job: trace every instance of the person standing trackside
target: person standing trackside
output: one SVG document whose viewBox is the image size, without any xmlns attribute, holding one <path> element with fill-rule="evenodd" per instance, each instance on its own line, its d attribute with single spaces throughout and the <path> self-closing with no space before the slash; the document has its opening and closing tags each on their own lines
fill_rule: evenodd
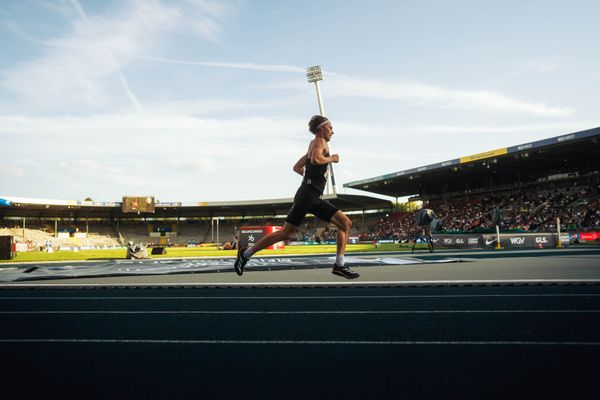
<svg viewBox="0 0 600 400">
<path fill-rule="evenodd" d="M 321 198 L 326 185 L 326 173 L 329 162 L 339 163 L 339 154 L 329 155 L 327 144 L 334 134 L 332 125 L 328 118 L 320 115 L 314 115 L 309 122 L 309 131 L 316 136 L 310 143 L 307 152 L 293 165 L 293 170 L 303 177 L 302 182 L 294 197 L 294 203 L 289 211 L 282 230 L 271 233 L 262 238 L 250 248 L 240 247 L 234 265 L 235 272 L 241 276 L 248 261 L 253 254 L 275 243 L 292 238 L 307 213 L 311 213 L 324 221 L 333 223 L 337 227 L 336 246 L 336 259 L 331 273 L 350 279 L 358 278 L 359 274 L 353 271 L 345 265 L 344 254 L 352 223 L 350 219 L 340 210 Z"/>
</svg>

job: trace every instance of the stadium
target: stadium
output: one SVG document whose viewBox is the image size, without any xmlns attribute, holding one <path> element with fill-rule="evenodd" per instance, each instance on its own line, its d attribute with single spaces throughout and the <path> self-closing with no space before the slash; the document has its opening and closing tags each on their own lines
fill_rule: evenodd
<svg viewBox="0 0 600 400">
<path fill-rule="evenodd" d="M 598 116 L 598 48 L 600 2 L 486 2 L 166 0 L 73 0 L 13 1 L 0 1 L 0 252 L 0 349 L 4 392 L 21 398 L 64 397 L 115 399 L 502 399 L 585 399 L 597 391 L 597 366 L 600 355 L 600 122 Z"/>
<path fill-rule="evenodd" d="M 365 191 L 366 195 L 329 194 L 324 197 L 349 215 L 353 221 L 351 244 L 405 244 L 419 236 L 421 228 L 414 222 L 417 208 L 431 208 L 442 220 L 433 236 L 437 246 L 485 248 L 487 242 L 476 235 L 484 233 L 495 234 L 495 226 L 492 222 L 492 211 L 499 208 L 502 218 L 497 223 L 504 238 L 488 247 L 534 247 L 530 244 L 510 242 L 511 235 L 518 237 L 534 233 L 547 234 L 540 247 L 553 247 L 578 243 L 595 243 L 600 237 L 600 166 L 599 157 L 600 127 L 528 143 L 494 150 L 353 182 L 345 183 L 345 187 Z M 38 250 L 44 251 L 47 245 L 65 251 L 114 248 L 123 248 L 130 242 L 161 248 L 178 247 L 228 248 L 234 250 L 241 226 L 281 226 L 294 199 L 269 199 L 252 201 L 185 203 L 162 203 L 149 196 L 146 208 L 126 207 L 127 195 L 122 202 L 99 202 L 91 200 L 55 200 L 12 197 L 2 194 L 0 211 L 1 234 L 12 238 L 4 248 L 3 259 L 11 259 L 22 252 Z M 313 217 L 307 220 L 291 244 L 295 246 L 320 243 L 335 244 L 335 227 Z M 377 194 L 396 198 L 396 203 L 368 195 Z M 398 203 L 398 198 L 408 198 L 408 202 Z M 139 197 L 143 204 L 147 197 Z"/>
<path fill-rule="evenodd" d="M 410 368 L 399 367 L 416 384 L 401 386 L 414 396 L 465 394 L 462 384 L 469 384 L 469 393 L 501 393 L 542 388 L 547 375 L 560 377 L 559 393 L 573 390 L 572 382 L 591 382 L 599 324 L 594 306 L 597 296 L 600 166 L 600 127 L 349 183 L 345 185 L 365 191 L 366 195 L 325 196 L 353 219 L 348 261 L 362 276 L 354 285 L 333 280 L 329 273 L 335 245 L 318 243 L 335 241 L 334 228 L 310 217 L 296 239 L 275 250 L 250 262 L 243 280 L 232 279 L 235 250 L 225 247 L 245 227 L 280 226 L 293 199 L 185 204 L 153 202 L 154 198 L 124 198 L 122 202 L 26 199 L 2 195 L 1 234 L 11 239 L 4 246 L 2 316 L 7 357 L 23 367 L 36 365 L 38 380 L 57 391 L 65 374 L 101 394 L 121 393 L 153 395 L 155 386 L 129 374 L 131 368 L 148 376 L 160 370 L 163 390 L 191 393 L 196 386 L 189 377 L 203 375 L 202 392 L 230 396 L 242 388 L 257 397 L 264 389 L 253 380 L 258 376 L 279 376 L 280 368 L 312 378 L 312 387 L 326 388 L 326 371 L 341 363 L 349 365 L 348 379 L 367 379 L 370 392 L 389 397 L 398 389 L 387 381 L 396 373 L 398 359 L 410 359 Z M 422 208 L 431 208 L 441 220 L 441 228 L 432 233 L 435 251 L 410 251 L 410 242 L 420 234 L 414 215 Z M 125 260 L 127 241 L 165 250 L 138 260 Z M 27 254 L 44 254 L 46 260 L 66 254 L 76 256 L 96 251 L 89 261 L 21 262 Z M 99 376 L 117 384 L 108 389 L 79 366 L 85 360 L 106 371 Z M 228 388 L 224 377 L 232 366 L 251 371 L 235 388 Z M 424 369 L 413 365 L 421 360 L 431 360 L 446 345 L 451 355 L 440 358 L 436 367 L 426 364 L 428 385 L 422 386 Z M 290 376 L 269 385 L 280 392 L 295 384 Z M 409 197 L 406 203 L 387 202 L 368 194 Z M 510 367 L 511 385 L 489 371 Z M 499 224 L 500 240 L 486 244 L 485 235 L 494 235 L 493 222 Z M 117 330 L 109 338 L 98 336 L 107 322 Z M 274 347 L 284 349 L 284 360 L 272 356 Z M 134 351 L 129 358 L 114 346 L 126 346 Z M 226 333 L 229 326 L 239 326 L 244 335 Z M 491 221 L 493 209 L 501 209 L 501 221 Z M 212 361 L 199 367 L 196 360 L 208 358 Z M 578 365 L 565 374 L 563 364 Z M 368 396 L 364 390 L 352 389 L 359 397 Z M 447 331 L 445 339 L 438 334 L 441 325 Z"/>
<path fill-rule="evenodd" d="M 67 373 L 89 383 L 89 376 L 76 368 L 82 358 L 94 359 L 96 364 L 113 371 L 104 375 L 117 382 L 126 369 L 116 353 L 99 361 L 97 350 L 108 342 L 141 346 L 194 346 L 190 358 L 177 351 L 170 356 L 155 354 L 152 363 L 177 362 L 179 370 L 198 371 L 193 361 L 204 354 L 214 358 L 223 345 L 239 348 L 201 372 L 212 377 L 203 390 L 214 394 L 223 392 L 222 374 L 233 365 L 272 375 L 282 364 L 267 355 L 270 346 L 285 346 L 288 355 L 313 362 L 325 355 L 331 361 L 312 367 L 313 379 L 341 361 L 337 347 L 370 347 L 373 365 L 365 370 L 355 363 L 366 357 L 350 357 L 353 380 L 367 376 L 376 393 L 389 396 L 388 372 L 404 347 L 420 346 L 424 357 L 433 357 L 437 346 L 454 346 L 457 350 L 430 373 L 438 383 L 448 379 L 449 360 L 479 379 L 473 390 L 483 394 L 491 387 L 509 394 L 495 376 L 468 365 L 491 367 L 505 349 L 518 361 L 517 374 L 529 374 L 532 361 L 549 363 L 545 373 L 556 374 L 563 369 L 553 362 L 555 353 L 539 349 L 570 347 L 572 351 L 559 357 L 560 362 L 575 362 L 582 366 L 591 365 L 600 324 L 592 308 L 597 294 L 600 227 L 600 127 L 396 172 L 348 183 L 346 187 L 365 191 L 365 195 L 329 194 L 323 197 L 347 213 L 353 222 L 347 262 L 362 274 L 360 283 L 338 282 L 327 276 L 335 250 L 335 227 L 310 215 L 295 237 L 249 262 L 245 281 L 234 281 L 232 271 L 237 245 L 282 224 L 293 199 L 191 203 L 162 203 L 149 196 L 124 196 L 122 201 L 29 199 L 2 194 L 0 212 L 3 263 L 0 270 L 3 290 L 4 309 L 5 335 L 21 339 L 3 339 L 2 343 L 15 345 L 7 357 L 25 354 L 26 360 L 42 369 L 45 385 L 56 388 L 55 362 L 40 362 L 34 354 L 52 342 L 57 362 L 68 365 Z M 435 311 L 388 310 L 397 297 L 393 289 L 402 288 L 402 298 L 524 299 L 501 308 L 513 325 L 535 335 L 507 333 L 511 339 L 490 341 L 489 331 L 443 340 L 436 339 L 436 313 L 471 313 L 469 303 L 457 304 L 452 312 L 437 304 Z M 119 319 L 118 314 L 147 313 L 117 306 L 112 323 L 131 336 L 109 340 L 63 333 L 78 330 L 79 316 L 105 312 L 103 302 L 121 298 L 129 302 L 179 300 L 177 311 L 151 311 L 152 315 L 204 315 L 198 320 L 172 323 L 185 331 L 184 323 L 203 330 L 217 329 L 209 340 L 172 333 L 148 340 L 139 329 Z M 303 300 L 353 298 L 359 308 L 369 307 L 370 311 L 323 311 L 330 322 L 320 322 L 319 332 L 329 336 L 343 325 L 348 335 L 340 340 L 327 340 L 306 330 L 303 319 L 294 318 L 293 313 L 318 314 L 322 311 L 305 311 L 309 304 L 290 312 L 240 310 L 212 302 L 235 297 L 238 301 L 278 301 L 271 308 L 298 301 L 297 288 L 303 288 Z M 296 333 L 281 340 L 222 339 L 212 315 L 230 316 L 253 337 L 272 323 L 291 325 Z M 395 331 L 405 329 L 385 316 L 424 313 L 417 342 L 399 339 Z M 431 230 L 429 253 L 417 216 L 420 210 L 433 210 L 438 224 Z M 493 318 L 499 307 L 489 299 L 479 305 L 489 327 L 502 330 L 508 319 Z M 550 339 L 543 332 L 566 329 L 564 323 L 544 317 L 549 313 L 566 317 L 565 312 L 573 313 L 569 320 L 575 334 Z M 27 313 L 59 315 L 59 327 L 42 319 L 22 324 L 14 319 Z M 539 296 L 565 299 L 550 306 L 559 310 L 552 311 L 539 304 L 525 305 L 525 299 Z M 475 362 L 467 348 L 491 346 L 490 362 Z M 188 311 L 198 290 L 215 290 L 220 292 L 206 292 L 203 303 L 211 311 Z M 162 370 L 184 393 L 193 390 L 190 382 Z M 587 377 L 586 369 L 578 368 L 576 374 L 561 374 L 568 383 Z M 475 333 L 480 321 L 457 320 L 456 333 L 466 324 Z M 73 289 L 104 289 L 100 298 L 84 291 L 73 298 Z M 457 387 L 433 386 L 436 393 L 463 393 Z M 384 336 L 367 334 L 358 327 L 374 324 Z M 162 290 L 160 296 L 140 296 L 139 289 Z M 73 310 L 74 300 L 94 303 L 84 310 Z M 283 391 L 293 383 L 284 378 L 274 386 Z M 46 333 L 28 333 L 22 329 L 33 324 Z M 136 390 L 146 394 L 148 387 L 134 378 Z M 423 395 L 422 385 L 410 386 L 409 393 Z M 517 378 L 517 387 L 531 388 L 531 382 Z M 338 320 L 337 313 L 353 316 L 353 322 Z M 464 375 L 450 374 L 452 382 L 464 382 Z M 379 199 L 372 194 L 396 197 L 396 202 Z M 253 381 L 242 380 L 244 386 L 259 391 Z M 303 363 L 286 366 L 300 374 Z M 78 343 L 86 346 L 76 354 L 70 346 Z M 254 288 L 250 295 L 238 293 L 239 288 Z M 383 318 L 361 320 L 366 312 Z M 419 382 L 420 369 L 408 373 Z M 13 289 L 37 289 L 33 295 Z M 326 387 L 325 381 L 315 379 L 316 387 Z M 270 312 L 280 316 L 279 322 L 271 321 Z M 133 368 L 150 373 L 136 361 Z M 113 392 L 93 385 L 98 393 Z M 34 299 L 50 304 L 51 312 Z M 386 301 L 381 306 L 366 298 Z"/>
</svg>

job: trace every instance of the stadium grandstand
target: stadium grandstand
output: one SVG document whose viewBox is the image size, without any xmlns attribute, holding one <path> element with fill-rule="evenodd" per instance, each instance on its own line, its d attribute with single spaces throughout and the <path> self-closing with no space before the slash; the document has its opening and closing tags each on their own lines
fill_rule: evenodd
<svg viewBox="0 0 600 400">
<path fill-rule="evenodd" d="M 155 202 L 152 212 L 131 212 L 124 209 L 124 202 L 102 202 L 90 200 L 61 200 L 25 198 L 0 195 L 0 235 L 13 236 L 21 251 L 45 248 L 48 244 L 65 249 L 121 247 L 129 242 L 140 243 L 150 246 L 191 246 L 205 244 L 221 244 L 233 241 L 240 227 L 255 225 L 282 225 L 286 215 L 293 202 L 293 198 L 221 202 Z M 394 206 L 391 201 L 368 196 L 339 194 L 323 196 L 330 202 L 347 212 L 354 222 L 355 238 L 370 225 L 382 215 L 389 214 Z M 298 232 L 298 241 L 309 242 L 322 242 L 335 240 L 334 226 L 309 216 Z"/>
<path fill-rule="evenodd" d="M 432 209 L 441 220 L 441 233 L 461 234 L 493 231 L 492 210 L 501 210 L 500 229 L 504 232 L 569 232 L 571 241 L 596 240 L 600 235 L 600 128 L 588 130 L 503 148 L 344 184 L 346 188 L 364 190 L 368 195 L 325 195 L 326 199 L 347 213 L 353 222 L 351 240 L 365 242 L 382 241 L 407 242 L 418 236 L 421 228 L 415 225 L 414 212 L 425 207 Z M 102 202 L 90 200 L 61 200 L 24 198 L 0 195 L 0 235 L 12 235 L 22 251 L 43 248 L 49 242 L 64 249 L 94 247 L 120 247 L 131 241 L 151 246 L 192 246 L 210 243 L 220 244 L 235 240 L 241 226 L 282 225 L 293 198 L 248 201 L 198 202 L 156 202 L 151 212 L 127 212 L 123 202 Z M 297 243 L 335 242 L 336 228 L 310 216 L 297 232 Z M 375 197 L 373 193 L 397 198 L 396 203 Z M 408 203 L 398 204 L 398 198 L 408 198 Z"/>
<path fill-rule="evenodd" d="M 572 240 L 580 240 L 583 232 L 600 232 L 600 127 L 547 139 L 506 147 L 345 184 L 344 187 L 395 197 L 409 197 L 409 202 L 416 202 L 434 211 L 442 221 L 443 232 L 485 232 L 493 229 L 491 212 L 495 209 L 501 210 L 502 218 L 498 226 L 505 231 L 528 232 L 556 232 L 559 227 L 562 232 L 570 232 Z M 416 235 L 419 228 L 415 226 L 413 214 L 408 212 L 396 212 L 381 220 L 364 235 L 363 239 L 384 239 L 407 240 Z M 596 239 L 597 235 L 584 235 L 583 237 Z"/>
</svg>

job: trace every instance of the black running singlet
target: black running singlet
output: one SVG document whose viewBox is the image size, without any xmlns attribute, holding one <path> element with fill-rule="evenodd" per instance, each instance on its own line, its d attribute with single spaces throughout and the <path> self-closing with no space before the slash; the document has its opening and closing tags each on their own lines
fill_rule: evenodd
<svg viewBox="0 0 600 400">
<path fill-rule="evenodd" d="M 307 157 L 307 160 L 305 166 L 305 171 L 304 175 L 303 182 L 312 186 L 317 189 L 321 193 L 323 193 L 326 185 L 326 177 L 325 175 L 328 167 L 328 163 L 321 165 L 316 165 L 311 163 L 310 158 Z M 327 153 L 326 156 L 330 156 Z"/>
</svg>

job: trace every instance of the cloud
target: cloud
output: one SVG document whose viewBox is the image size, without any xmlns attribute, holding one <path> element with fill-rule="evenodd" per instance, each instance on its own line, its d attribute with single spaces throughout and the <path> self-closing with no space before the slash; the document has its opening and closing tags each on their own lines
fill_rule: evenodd
<svg viewBox="0 0 600 400">
<path fill-rule="evenodd" d="M 328 95 L 342 97 L 363 97 L 397 101 L 410 105 L 434 108 L 469 110 L 484 112 L 513 113 L 546 117 L 568 117 L 576 113 L 574 109 L 567 107 L 558 107 L 516 99 L 500 93 L 482 90 L 451 89 L 413 80 L 385 80 L 367 77 L 365 78 L 353 77 L 333 72 L 327 72 Z M 149 56 L 140 56 L 141 59 L 165 63 L 195 66 L 241 69 L 271 72 L 304 73 L 307 69 L 291 65 L 280 65 L 234 62 L 192 61 L 188 61 Z M 306 87 L 305 82 L 296 80 L 285 82 L 274 82 L 263 84 L 262 88 L 273 89 L 298 90 Z M 541 69 L 541 64 L 536 64 Z"/>
<path fill-rule="evenodd" d="M 299 73 L 304 74 L 307 69 L 289 65 L 282 65 L 260 64 L 253 63 L 219 62 L 188 61 L 148 56 L 138 56 L 138 58 L 153 61 L 164 63 L 185 65 L 229 68 L 261 71 L 270 72 L 280 72 Z"/>
<path fill-rule="evenodd" d="M 328 95 L 344 97 L 366 97 L 399 101 L 410 105 L 449 109 L 471 110 L 485 112 L 517 113 L 548 117 L 567 117 L 573 115 L 575 111 L 567 107 L 554 107 L 539 103 L 534 103 L 512 98 L 503 94 L 481 90 L 470 90 L 450 89 L 412 80 L 388 81 L 379 79 L 351 77 L 334 73 L 329 73 L 330 78 L 328 82 Z"/>
<path fill-rule="evenodd" d="M 138 111 L 142 111 L 143 108 L 136 96 L 133 93 L 130 88 L 129 84 L 122 71 L 121 68 L 116 61 L 110 49 L 104 46 L 100 49 L 105 53 L 106 58 L 113 66 L 118 74 L 119 79 L 128 98 L 132 104 L 134 108 Z M 90 22 L 88 17 L 78 1 L 79 0 L 71 0 L 72 4 L 90 31 L 92 35 L 96 35 L 94 28 Z"/>
<path fill-rule="evenodd" d="M 154 194 L 167 201 L 258 199 L 292 196 L 297 187 L 299 177 L 292 172 L 291 166 L 306 149 L 311 136 L 304 129 L 305 119 L 256 117 L 219 119 L 156 113 L 135 113 L 131 112 L 72 117 L 62 116 L 52 117 L 0 116 L 0 140 L 11 144 L 11 151 L 6 153 L 0 173 L 0 187 L 10 188 L 10 194 L 21 193 L 32 197 L 77 198 L 90 195 L 96 199 L 117 200 L 124 194 L 135 192 Z M 584 121 L 521 125 L 406 125 L 400 126 L 380 124 L 364 125 L 346 120 L 336 124 L 339 134 L 332 143 L 332 152 L 341 154 L 341 161 L 335 168 L 339 189 L 346 182 L 442 161 L 507 145 L 513 145 L 588 128 L 595 125 Z M 428 138 L 427 147 L 423 147 L 423 137 Z"/>
<path fill-rule="evenodd" d="M 537 73 L 545 73 L 555 71 L 561 69 L 561 66 L 554 62 L 549 60 L 537 59 L 530 61 L 518 71 L 521 74 L 525 74 L 530 72 Z"/>
<path fill-rule="evenodd" d="M 76 0 L 71 0 L 72 8 L 79 11 L 78 17 L 74 17 L 68 34 L 44 42 L 45 48 L 42 56 L 32 61 L 22 63 L 15 69 L 3 72 L 0 85 L 27 101 L 29 107 L 36 105 L 44 109 L 68 109 L 72 111 L 83 108 L 109 109 L 116 104 L 125 100 L 138 109 L 140 102 L 130 88 L 122 69 L 136 59 L 135 54 L 151 52 L 159 47 L 161 35 L 168 33 L 187 32 L 204 39 L 215 40 L 222 31 L 221 23 L 215 16 L 224 17 L 230 8 L 207 1 L 179 2 L 170 2 L 165 5 L 156 0 L 134 1 L 119 4 L 120 8 L 113 10 L 106 10 L 104 14 L 88 15 Z M 117 83 L 123 87 L 121 91 L 112 90 Z"/>
<path fill-rule="evenodd" d="M 27 168 L 21 165 L 0 165 L 0 173 L 12 176 L 19 177 L 23 177 L 27 175 L 28 173 Z"/>
<path fill-rule="evenodd" d="M 210 159 L 204 158 L 199 159 L 181 158 L 175 159 L 170 159 L 165 162 L 169 167 L 174 169 L 177 173 L 203 173 L 216 171 L 217 167 L 214 161 Z"/>
</svg>

